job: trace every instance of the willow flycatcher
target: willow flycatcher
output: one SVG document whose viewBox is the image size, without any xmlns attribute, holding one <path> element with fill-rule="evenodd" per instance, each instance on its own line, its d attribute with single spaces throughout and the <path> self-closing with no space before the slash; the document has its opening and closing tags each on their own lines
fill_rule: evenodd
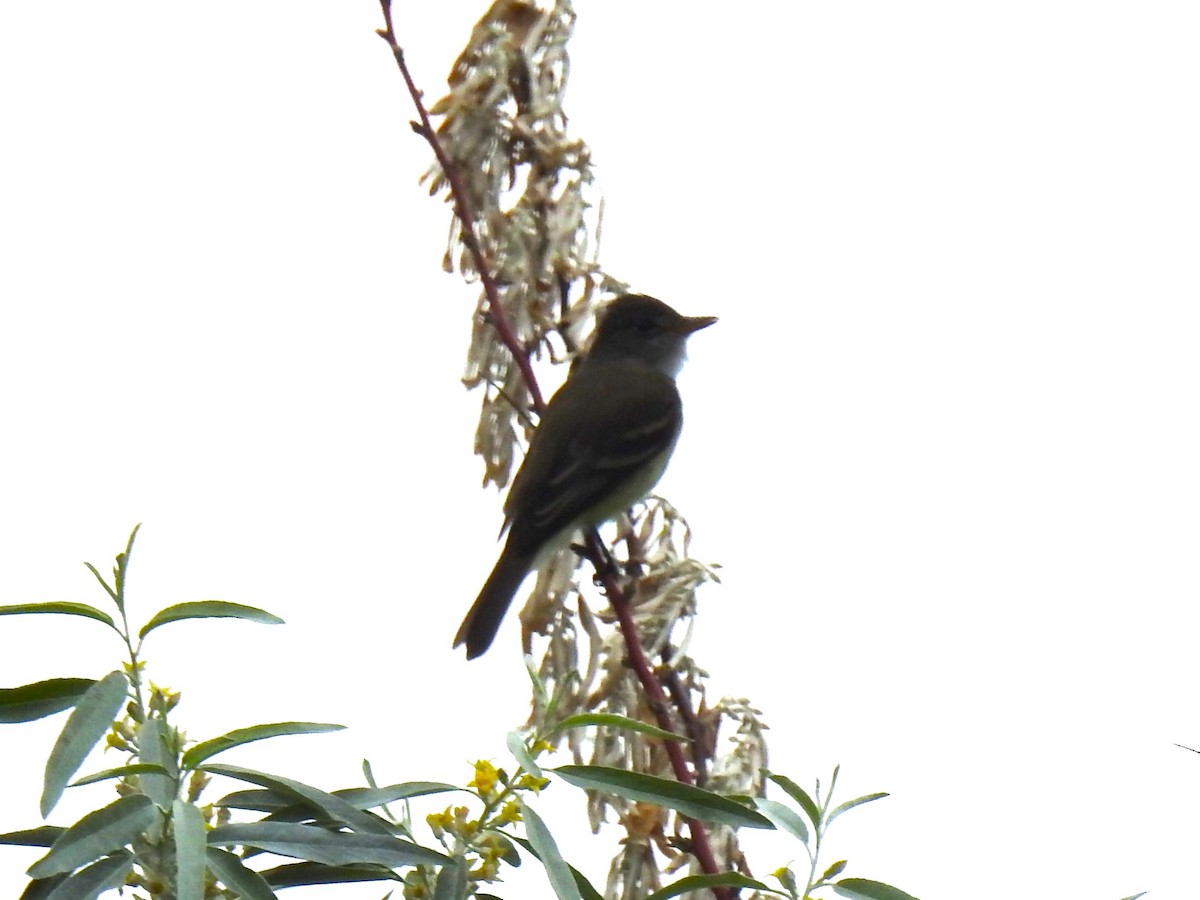
<svg viewBox="0 0 1200 900">
<path fill-rule="evenodd" d="M 465 643 L 469 660 L 487 651 L 515 594 L 528 572 L 565 545 L 578 529 L 597 526 L 616 517 L 651 491 L 665 470 L 682 428 L 682 405 L 674 379 L 684 362 L 687 337 L 717 321 L 714 317 L 685 317 L 659 300 L 643 295 L 624 295 L 607 304 L 588 352 L 574 363 L 567 380 L 547 405 L 504 505 L 507 540 L 499 560 L 455 636 L 454 647 Z"/>
</svg>

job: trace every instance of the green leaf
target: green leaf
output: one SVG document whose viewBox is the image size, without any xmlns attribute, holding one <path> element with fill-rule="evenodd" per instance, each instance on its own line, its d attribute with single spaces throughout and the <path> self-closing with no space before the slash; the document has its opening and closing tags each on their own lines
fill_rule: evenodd
<svg viewBox="0 0 1200 900">
<path fill-rule="evenodd" d="M 296 805 L 293 795 L 289 794 L 285 796 L 267 789 L 243 790 L 230 793 L 214 802 L 213 806 L 271 813 L 289 808 Z"/>
<path fill-rule="evenodd" d="M 46 900 L 57 886 L 67 879 L 67 875 L 57 875 L 50 878 L 30 881 L 20 896 L 19 900 Z"/>
<path fill-rule="evenodd" d="M 154 764 L 136 763 L 104 770 L 74 781 L 68 786 L 73 787 L 82 786 L 112 779 L 118 779 L 140 774 L 169 775 L 170 773 L 161 766 Z"/>
<path fill-rule="evenodd" d="M 140 522 L 133 529 L 129 537 L 125 550 L 117 554 L 114 570 L 114 586 L 116 594 L 115 600 L 120 611 L 124 614 L 125 607 L 124 602 L 124 596 L 127 579 L 127 572 L 133 544 L 140 527 Z"/>
<path fill-rule="evenodd" d="M 61 835 L 66 829 L 60 826 L 52 826 L 46 825 L 37 828 L 0 834 L 0 844 L 42 847 L 50 847 Z"/>
<path fill-rule="evenodd" d="M 226 851 L 210 846 L 206 854 L 209 868 L 226 887 L 236 892 L 242 900 L 278 900 L 266 881 L 255 871 L 246 867 L 238 857 Z"/>
<path fill-rule="evenodd" d="M 207 765 L 200 767 L 205 771 L 260 785 L 283 794 L 289 794 L 315 807 L 332 819 L 345 824 L 356 831 L 391 836 L 391 828 L 376 816 L 359 810 L 342 798 L 294 780 L 240 767 L 224 765 Z"/>
<path fill-rule="evenodd" d="M 666 740 L 685 741 L 689 739 L 645 722 L 615 714 L 585 713 L 571 716 L 559 723 L 550 733 L 556 733 L 574 728 L 590 726 L 607 727 L 636 732 Z"/>
<path fill-rule="evenodd" d="M 570 869 L 561 855 L 552 834 L 538 815 L 529 806 L 523 806 L 522 817 L 528 839 L 535 849 L 539 858 L 546 870 L 548 879 L 558 900 L 583 900 Z"/>
<path fill-rule="evenodd" d="M 54 601 L 50 602 L 30 603 L 5 606 L 0 606 L 0 615 L 37 614 L 65 614 L 97 620 L 118 631 L 114 621 L 109 615 L 94 607 L 86 604 L 66 601 Z"/>
<path fill-rule="evenodd" d="M 156 808 L 150 799 L 141 794 L 123 797 L 106 807 L 88 814 L 67 829 L 55 842 L 48 853 L 30 867 L 27 872 L 31 878 L 39 878 L 70 871 L 106 856 L 127 845 L 154 823 L 157 817 Z"/>
<path fill-rule="evenodd" d="M 455 858 L 452 863 L 442 867 L 437 874 L 436 884 L 432 900 L 464 900 L 467 896 L 468 872 L 465 860 L 461 858 Z"/>
<path fill-rule="evenodd" d="M 99 573 L 95 566 L 90 563 L 85 562 L 84 565 L 93 575 L 113 600 L 120 606 L 121 601 L 117 594 Z"/>
<path fill-rule="evenodd" d="M 782 788 L 792 799 L 796 801 L 808 816 L 814 827 L 820 829 L 821 823 L 821 816 L 820 809 L 806 791 L 788 777 L 772 773 L 764 769 L 764 773 L 772 781 Z"/>
<path fill-rule="evenodd" d="M 502 846 L 500 857 L 507 864 L 515 868 L 521 867 L 522 861 L 522 857 L 514 845 L 512 836 L 496 829 L 486 829 L 487 833 L 493 836 Z M 529 852 L 533 852 L 531 848 Z"/>
<path fill-rule="evenodd" d="M 578 870 L 568 864 L 569 869 L 575 881 L 576 886 L 584 900 L 606 900 Z M 528 840 L 511 835 L 507 835 L 500 832 L 492 832 L 497 834 L 501 834 L 508 839 L 518 844 L 540 861 L 540 854 Z M 492 896 L 480 894 L 476 897 Z"/>
<path fill-rule="evenodd" d="M 452 784 L 435 782 L 406 782 L 375 788 L 353 788 L 337 790 L 333 793 L 360 809 L 370 809 L 392 802 L 415 797 L 455 791 L 468 792 L 463 788 Z"/>
<path fill-rule="evenodd" d="M 179 774 L 176 742 L 168 724 L 160 718 L 149 718 L 138 726 L 139 759 L 143 763 L 163 769 L 165 774 L 150 773 L 140 779 L 140 789 L 164 811 L 170 808 L 178 793 Z"/>
<path fill-rule="evenodd" d="M 0 689 L 0 723 L 6 724 L 33 721 L 56 713 L 74 706 L 80 697 L 96 682 L 92 679 L 76 678 L 54 678 L 13 688 Z"/>
<path fill-rule="evenodd" d="M 821 876 L 821 881 L 828 881 L 840 875 L 846 868 L 848 864 L 848 860 L 840 860 L 830 865 Z"/>
<path fill-rule="evenodd" d="M 83 869 L 79 870 L 60 883 L 47 895 L 46 900 L 94 900 L 107 891 L 122 886 L 133 868 L 134 858 L 132 854 L 124 850 L 99 860 Z"/>
<path fill-rule="evenodd" d="M 154 629 L 172 622 L 190 619 L 209 618 L 237 618 L 265 624 L 283 624 L 284 620 L 264 610 L 246 605 L 224 601 L 212 600 L 208 601 L 192 601 L 176 604 L 159 611 L 139 630 L 139 638 L 143 638 Z"/>
<path fill-rule="evenodd" d="M 889 796 L 889 794 L 882 792 L 878 792 L 859 797 L 843 803 L 836 807 L 829 815 L 827 819 L 827 826 L 843 813 L 855 807 Z"/>
<path fill-rule="evenodd" d="M 784 804 L 772 800 L 761 798 L 754 798 L 755 808 L 770 820 L 777 828 L 790 834 L 807 847 L 809 840 L 809 831 L 804 821 L 799 814 Z"/>
<path fill-rule="evenodd" d="M 339 884 L 389 880 L 394 881 L 403 881 L 401 877 L 387 867 L 375 865 L 367 866 L 330 866 L 310 861 L 273 867 L 260 873 L 265 881 L 273 888 L 279 888 L 326 884 Z"/>
<path fill-rule="evenodd" d="M 1149 893 L 1144 891 L 1122 899 L 1125 900 L 1138 900 L 1142 897 Z M 1184 749 L 1190 749 L 1189 747 Z M 1176 746 L 1181 746 L 1180 744 Z"/>
<path fill-rule="evenodd" d="M 633 800 L 651 803 L 673 809 L 688 817 L 735 827 L 772 828 L 771 822 L 761 814 L 719 794 L 671 780 L 610 767 L 568 765 L 549 770 L 573 785 L 586 789 L 604 791 Z"/>
<path fill-rule="evenodd" d="M 392 868 L 422 864 L 442 866 L 450 859 L 439 852 L 388 835 L 330 831 L 316 826 L 289 823 L 257 822 L 221 826 L 209 832 L 208 841 L 211 846 L 249 846 L 280 855 L 304 859 L 332 866 L 341 866 L 374 863 Z"/>
<path fill-rule="evenodd" d="M 216 806 L 270 813 L 271 821 L 303 821 L 324 816 L 323 811 L 306 801 L 297 802 L 292 792 L 285 795 L 266 789 L 233 792 L 214 802 Z M 423 782 L 415 782 L 375 788 L 352 788 L 335 790 L 332 794 L 360 810 L 372 809 L 396 800 L 451 791 L 469 792 L 458 786 L 441 783 Z"/>
<path fill-rule="evenodd" d="M 719 887 L 744 888 L 786 897 L 787 895 L 751 878 L 736 872 L 727 872 L 713 875 L 700 875 L 686 876 L 646 897 L 645 900 L 664 900 L 697 891 Z"/>
<path fill-rule="evenodd" d="M 60 798 L 65 788 L 97 742 L 105 735 L 127 698 L 128 683 L 124 673 L 114 671 L 90 687 L 77 702 L 47 760 L 40 809 L 43 818 L 47 817 Z"/>
<path fill-rule="evenodd" d="M 917 899 L 899 889 L 881 882 L 858 878 L 846 878 L 832 885 L 835 893 L 851 900 L 915 900 Z"/>
<path fill-rule="evenodd" d="M 176 866 L 175 900 L 204 900 L 205 888 L 205 875 L 207 868 L 205 824 L 202 813 L 196 806 L 177 798 L 172 805 L 172 817 Z"/>
<path fill-rule="evenodd" d="M 215 738 L 197 744 L 186 751 L 183 756 L 183 768 L 191 769 L 217 754 L 237 746 L 277 736 L 307 734 L 325 733 L 343 730 L 344 726 L 335 724 L 299 722 L 283 722 L 285 723 L 263 724 L 234 730 Z"/>
<path fill-rule="evenodd" d="M 510 752 L 524 771 L 539 778 L 544 777 L 540 768 L 527 748 L 524 740 L 518 732 L 512 731 L 506 736 L 506 744 Z"/>
</svg>

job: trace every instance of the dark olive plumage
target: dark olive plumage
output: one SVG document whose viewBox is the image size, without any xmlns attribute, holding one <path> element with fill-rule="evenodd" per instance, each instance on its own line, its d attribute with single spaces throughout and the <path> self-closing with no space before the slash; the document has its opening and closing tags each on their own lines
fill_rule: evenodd
<svg viewBox="0 0 1200 900">
<path fill-rule="evenodd" d="M 683 361 L 687 335 L 716 321 L 711 317 L 684 317 L 660 301 L 643 295 L 624 295 L 609 304 L 586 355 L 573 366 L 567 382 L 552 396 L 505 502 L 507 540 L 501 556 L 455 637 L 454 647 L 466 643 L 468 659 L 481 655 L 490 645 L 504 615 L 526 574 L 548 553 L 560 548 L 579 527 L 595 526 L 612 519 L 648 493 L 661 477 L 680 433 L 683 411 L 674 378 Z"/>
</svg>

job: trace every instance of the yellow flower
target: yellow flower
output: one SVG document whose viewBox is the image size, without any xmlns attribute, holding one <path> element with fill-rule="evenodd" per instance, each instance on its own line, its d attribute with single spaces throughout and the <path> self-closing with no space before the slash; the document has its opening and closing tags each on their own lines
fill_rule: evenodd
<svg viewBox="0 0 1200 900">
<path fill-rule="evenodd" d="M 498 862 L 494 859 L 484 859 L 473 869 L 469 872 L 469 876 L 472 880 L 479 881 L 488 882 L 496 880 L 499 870 Z"/>
<path fill-rule="evenodd" d="M 474 765 L 475 776 L 468 784 L 468 787 L 476 788 L 482 796 L 487 797 L 495 792 L 498 781 L 498 769 L 487 760 L 479 760 Z"/>
<path fill-rule="evenodd" d="M 513 800 L 505 803 L 495 820 L 496 824 L 507 824 L 517 822 L 521 820 L 521 812 L 519 804 Z"/>
<path fill-rule="evenodd" d="M 542 778 L 526 773 L 517 780 L 516 786 L 520 788 L 531 790 L 536 794 L 549 784 L 549 779 L 542 777 Z"/>
<path fill-rule="evenodd" d="M 426 818 L 427 823 L 433 832 L 435 837 L 440 839 L 447 830 L 453 830 L 454 821 L 450 808 L 440 813 L 435 813 L 429 814 Z"/>
</svg>

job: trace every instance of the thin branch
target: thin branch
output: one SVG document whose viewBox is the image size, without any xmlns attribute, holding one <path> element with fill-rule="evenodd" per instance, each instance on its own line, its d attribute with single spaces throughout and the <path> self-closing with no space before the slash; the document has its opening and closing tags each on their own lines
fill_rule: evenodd
<svg viewBox="0 0 1200 900">
<path fill-rule="evenodd" d="M 420 120 L 411 123 L 413 130 L 429 143 L 447 180 L 457 216 L 462 226 L 462 238 L 473 258 L 487 297 L 493 326 L 517 363 L 531 395 L 532 406 L 539 414 L 546 408 L 527 354 L 517 339 L 501 303 L 491 264 L 478 238 L 476 222 L 467 192 L 454 164 L 438 139 L 418 89 L 406 64 L 404 53 L 396 40 L 391 11 L 391 0 L 379 0 L 386 27 L 377 31 L 391 49 Z M 609 554 L 595 529 L 590 529 L 586 535 L 587 555 L 605 588 L 606 594 L 617 616 L 626 645 L 630 663 L 645 691 L 660 727 L 671 731 L 671 719 L 667 696 L 651 668 L 639 639 L 628 602 L 608 562 Z M 703 824 L 690 818 L 686 820 L 692 840 L 692 851 L 705 874 L 720 874 Z M 675 776 L 681 782 L 693 785 L 694 779 L 677 741 L 665 741 L 665 745 Z M 732 900 L 732 894 L 727 888 L 714 888 L 714 894 L 721 900 Z"/>
<path fill-rule="evenodd" d="M 589 529 L 585 537 L 589 557 L 593 562 L 618 621 L 626 644 L 628 660 L 644 690 L 659 727 L 670 732 L 674 730 L 667 696 L 652 669 L 639 638 L 629 602 L 621 589 L 615 572 L 609 562 L 610 558 L 597 530 Z M 685 817 L 692 840 L 691 849 L 705 874 L 716 874 L 720 871 L 715 861 L 705 828 L 701 822 Z M 694 786 L 695 780 L 677 740 L 664 743 L 676 780 Z M 714 894 L 722 900 L 733 897 L 727 888 L 713 888 Z"/>
<path fill-rule="evenodd" d="M 478 237 L 476 221 L 468 193 L 454 164 L 437 137 L 422 99 L 422 92 L 418 89 L 406 63 L 403 49 L 399 46 L 394 31 L 391 10 L 391 0 L 379 0 L 386 27 L 377 31 L 391 49 L 419 117 L 419 122 L 410 122 L 412 130 L 428 142 L 449 184 L 456 214 L 462 226 L 462 239 L 472 256 L 487 298 L 492 322 L 501 340 L 510 351 L 521 372 L 531 396 L 531 405 L 540 414 L 545 410 L 545 403 L 531 365 L 529 354 L 518 339 L 504 310 L 492 266 Z"/>
<path fill-rule="evenodd" d="M 669 648 L 665 646 L 662 652 L 663 663 L 658 669 L 660 681 L 666 688 L 683 723 L 685 732 L 688 737 L 697 786 L 704 787 L 707 781 L 707 770 L 709 747 L 694 711 L 688 691 L 680 681 L 677 673 L 669 661 Z"/>
</svg>

